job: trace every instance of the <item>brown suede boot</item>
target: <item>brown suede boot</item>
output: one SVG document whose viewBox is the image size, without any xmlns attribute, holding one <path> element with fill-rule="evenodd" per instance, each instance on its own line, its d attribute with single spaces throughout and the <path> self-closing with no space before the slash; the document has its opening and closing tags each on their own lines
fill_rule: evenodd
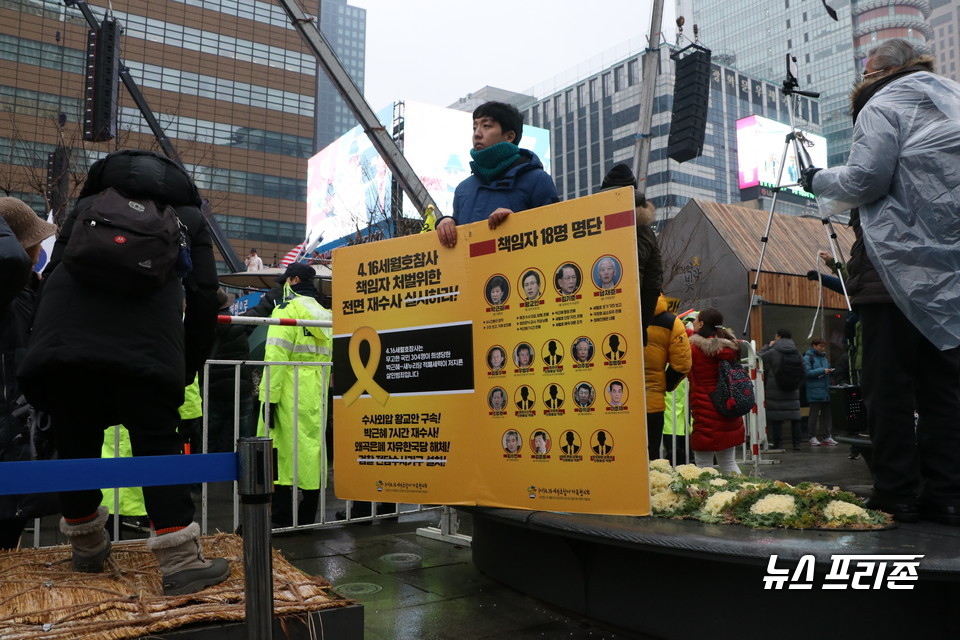
<svg viewBox="0 0 960 640">
<path fill-rule="evenodd" d="M 229 577 L 230 569 L 226 560 L 219 558 L 206 561 L 201 552 L 199 542 L 200 529 L 198 523 L 192 523 L 186 528 L 152 537 L 147 542 L 147 547 L 154 552 L 159 564 L 163 578 L 164 595 L 183 595 L 197 592 L 206 587 L 221 583 Z"/>
<path fill-rule="evenodd" d="M 61 532 L 68 537 L 72 548 L 72 563 L 74 571 L 89 573 L 98 573 L 103 571 L 105 561 L 111 551 L 112 545 L 105 529 L 105 524 L 109 514 L 106 507 L 99 506 L 94 519 L 78 524 L 71 524 L 61 517 L 60 526 Z"/>
</svg>

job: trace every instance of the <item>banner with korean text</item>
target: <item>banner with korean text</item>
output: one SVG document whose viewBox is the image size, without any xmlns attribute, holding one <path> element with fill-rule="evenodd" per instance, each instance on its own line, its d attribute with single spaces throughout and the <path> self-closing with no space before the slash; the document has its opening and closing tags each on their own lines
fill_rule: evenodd
<svg viewBox="0 0 960 640">
<path fill-rule="evenodd" d="M 433 232 L 334 250 L 333 254 L 334 348 L 334 434 L 337 495 L 341 498 L 387 502 L 470 504 L 573 512 L 644 515 L 649 513 L 642 338 L 640 333 L 635 220 L 632 189 L 620 189 L 511 215 L 498 229 L 491 231 L 485 222 L 458 227 L 458 246 L 445 250 Z"/>
</svg>

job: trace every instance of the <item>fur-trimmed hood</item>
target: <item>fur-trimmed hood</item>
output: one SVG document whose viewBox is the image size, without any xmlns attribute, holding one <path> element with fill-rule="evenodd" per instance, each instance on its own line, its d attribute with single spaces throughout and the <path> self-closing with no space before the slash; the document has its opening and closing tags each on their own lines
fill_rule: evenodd
<svg viewBox="0 0 960 640">
<path fill-rule="evenodd" d="M 636 197 L 636 221 L 638 225 L 643 226 L 649 225 L 654 222 L 656 213 L 655 206 L 641 196 Z"/>
<path fill-rule="evenodd" d="M 728 348 L 739 352 L 739 346 L 734 336 L 728 331 L 722 328 L 718 328 L 716 337 L 707 338 L 695 333 L 689 337 L 690 344 L 695 346 L 706 355 L 712 357 L 716 357 L 723 349 Z"/>
<path fill-rule="evenodd" d="M 870 88 L 878 84 L 885 85 L 891 81 L 908 74 L 920 71 L 927 71 L 933 73 L 935 61 L 934 57 L 929 55 L 922 55 L 913 59 L 896 72 L 886 76 L 865 78 L 856 84 L 850 94 L 851 114 L 855 116 L 873 93 L 883 87 Z"/>
</svg>

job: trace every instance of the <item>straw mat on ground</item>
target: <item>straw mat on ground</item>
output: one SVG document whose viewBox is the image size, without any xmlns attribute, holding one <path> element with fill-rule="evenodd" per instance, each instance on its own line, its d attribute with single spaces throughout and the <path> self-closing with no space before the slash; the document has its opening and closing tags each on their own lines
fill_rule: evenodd
<svg viewBox="0 0 960 640">
<path fill-rule="evenodd" d="M 69 546 L 0 552 L 0 639 L 21 640 L 125 640 L 199 623 L 243 620 L 245 616 L 243 548 L 242 539 L 232 533 L 201 537 L 203 552 L 208 557 L 223 557 L 230 563 L 231 575 L 225 582 L 191 595 L 163 597 L 158 563 L 143 541 L 123 542 L 115 545 L 103 574 L 85 574 L 71 571 Z M 273 550 L 274 613 L 279 616 L 348 605 L 353 602 L 334 594 L 326 579 L 304 575 Z"/>
</svg>

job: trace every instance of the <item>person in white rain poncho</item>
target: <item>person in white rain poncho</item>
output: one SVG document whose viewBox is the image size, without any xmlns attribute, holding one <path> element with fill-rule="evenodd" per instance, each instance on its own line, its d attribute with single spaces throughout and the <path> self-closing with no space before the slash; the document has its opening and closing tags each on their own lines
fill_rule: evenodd
<svg viewBox="0 0 960 640">
<path fill-rule="evenodd" d="M 870 51 L 862 79 L 852 96 L 855 127 L 847 165 L 828 169 L 805 168 L 800 182 L 817 197 L 824 216 L 852 209 L 851 222 L 856 235 L 848 267 L 848 290 L 861 319 L 863 336 L 862 383 L 873 445 L 874 492 L 869 505 L 892 513 L 897 520 L 911 522 L 923 518 L 960 526 L 960 305 L 960 84 L 933 74 L 933 58 L 922 55 L 906 40 L 893 39 Z M 920 417 L 915 431 L 914 408 Z"/>
</svg>

